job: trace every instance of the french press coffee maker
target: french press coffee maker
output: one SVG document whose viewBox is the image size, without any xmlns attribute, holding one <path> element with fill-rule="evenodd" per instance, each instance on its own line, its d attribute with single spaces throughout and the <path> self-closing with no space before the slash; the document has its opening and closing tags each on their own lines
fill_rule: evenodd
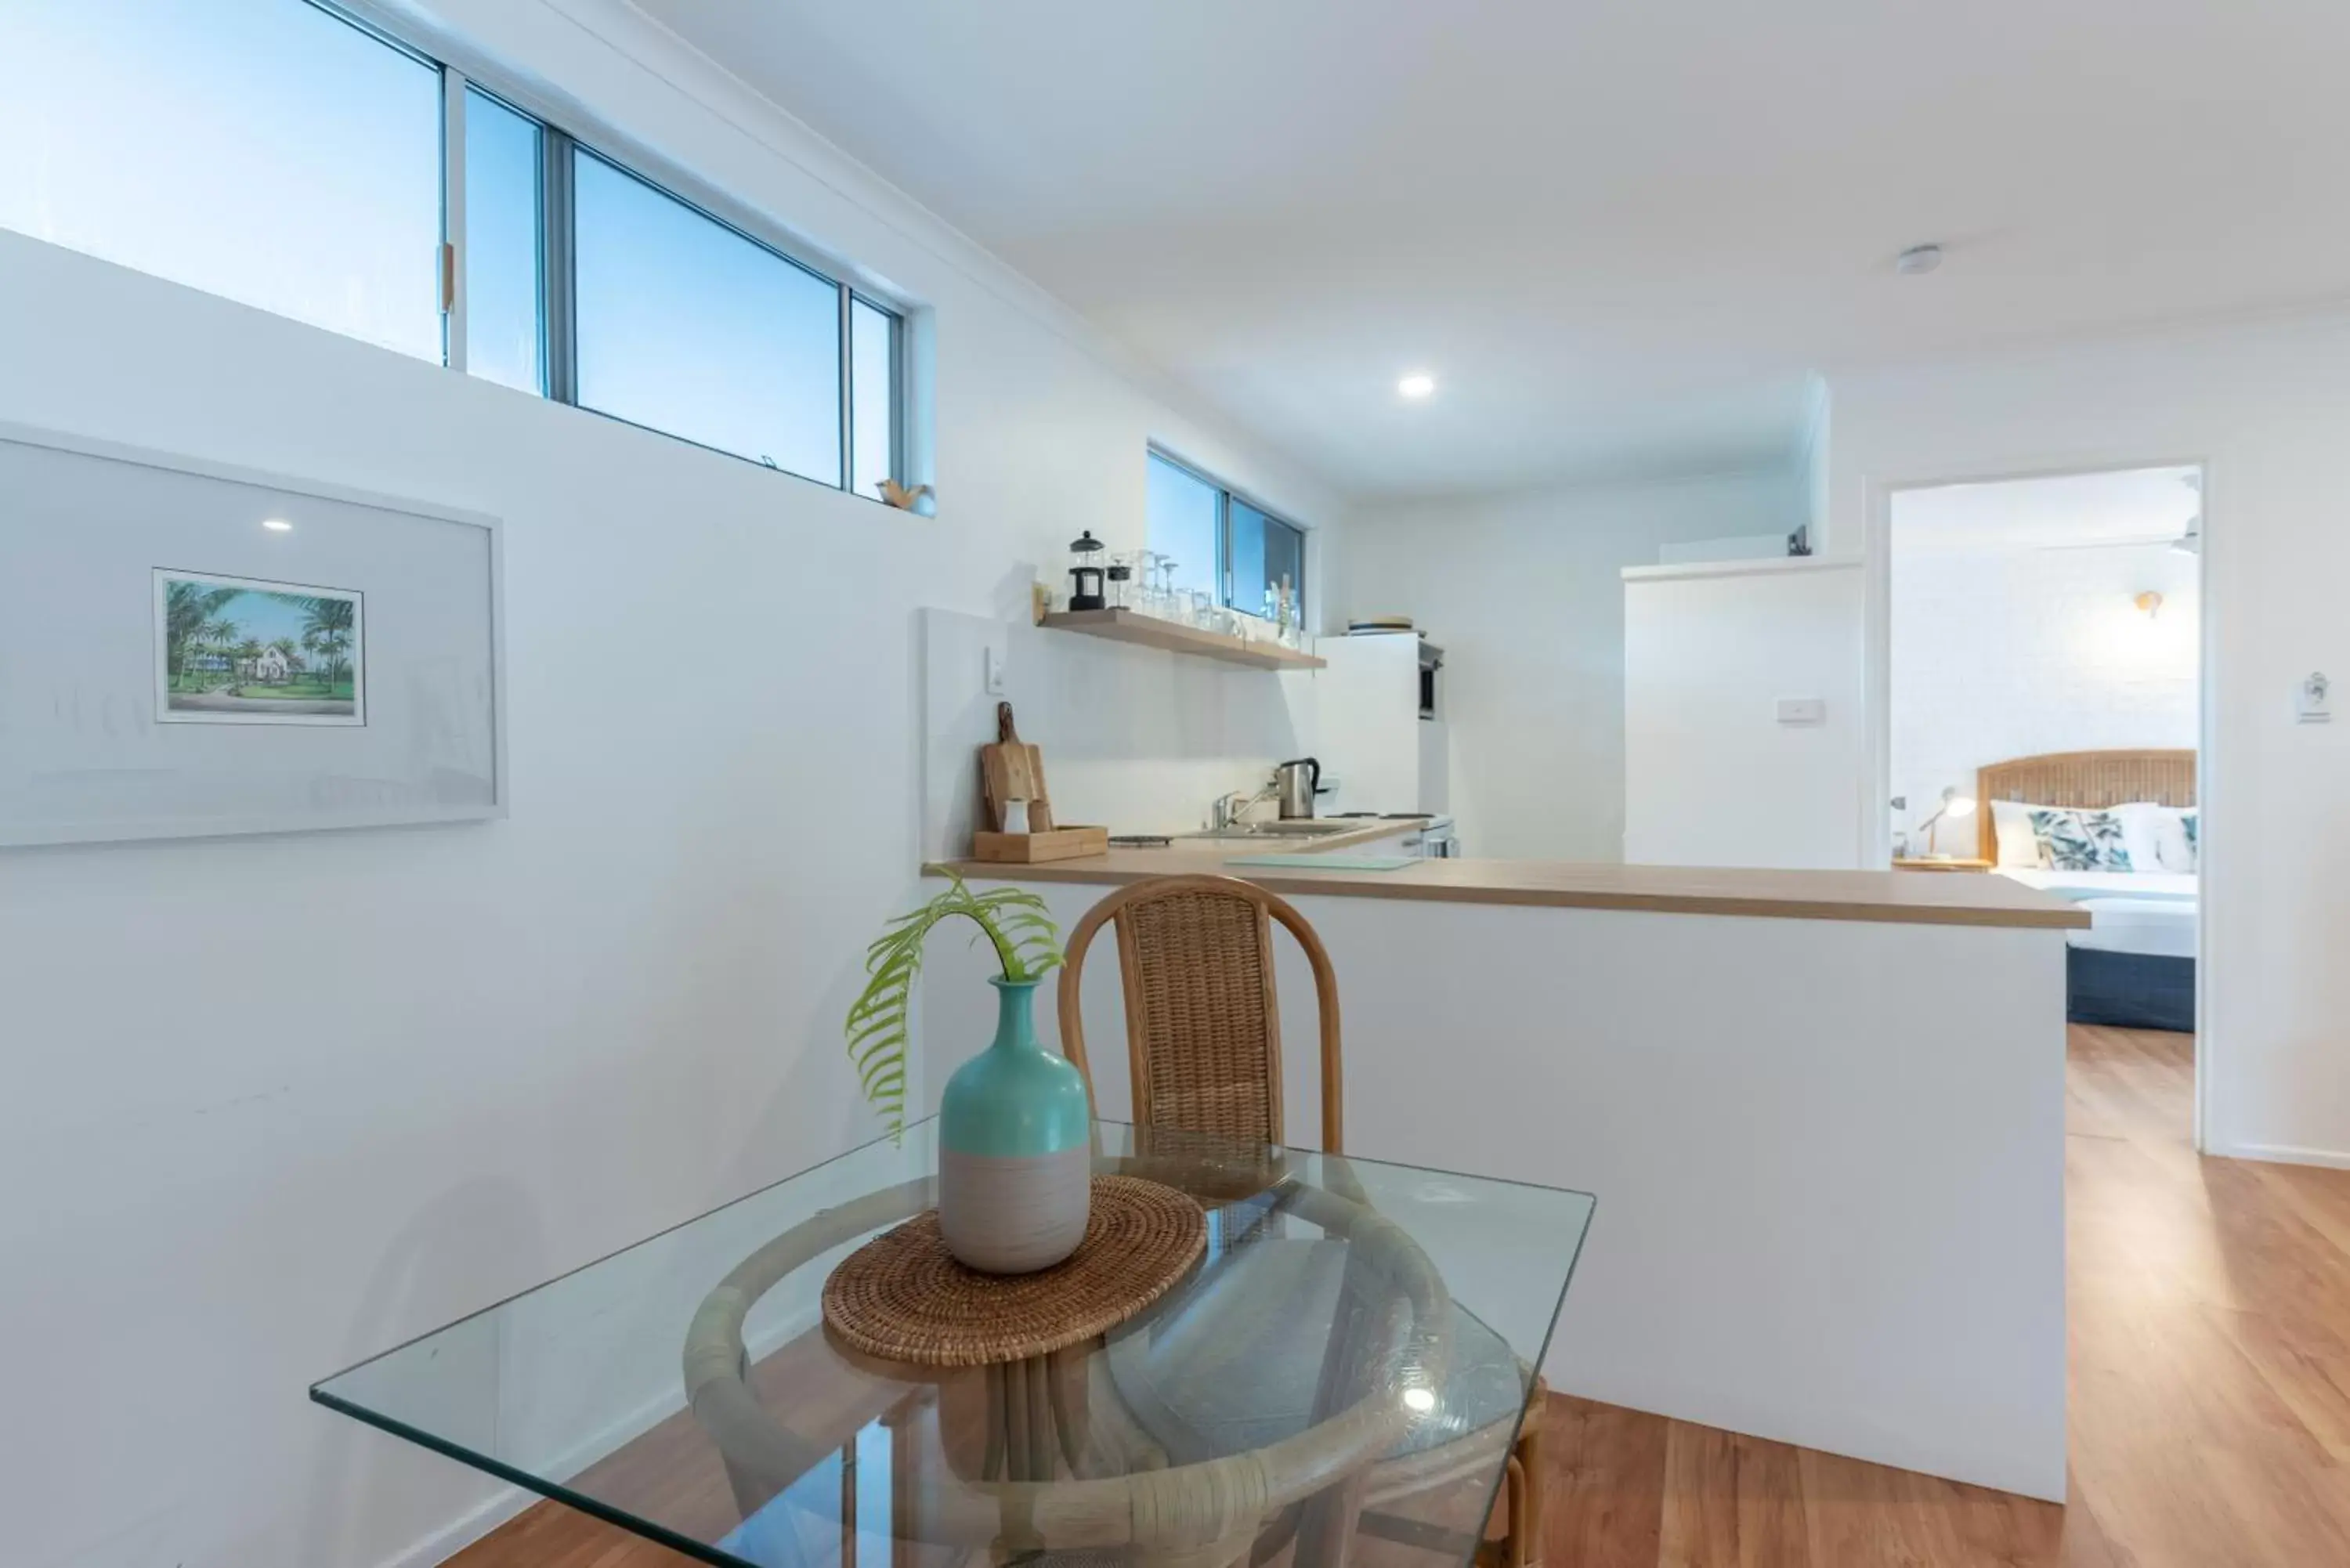
<svg viewBox="0 0 2350 1568">
<path fill-rule="evenodd" d="M 1071 587 L 1068 607 L 1071 611 L 1098 610 L 1107 607 L 1104 595 L 1105 566 L 1103 559 L 1104 545 L 1087 530 L 1070 545 L 1070 576 Z"/>
</svg>

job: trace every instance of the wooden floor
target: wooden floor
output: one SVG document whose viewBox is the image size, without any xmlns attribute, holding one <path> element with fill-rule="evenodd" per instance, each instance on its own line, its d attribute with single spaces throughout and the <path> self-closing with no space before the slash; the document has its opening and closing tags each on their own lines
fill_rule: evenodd
<svg viewBox="0 0 2350 1568">
<path fill-rule="evenodd" d="M 2190 1040 L 2181 1035 L 2076 1027 L 2069 1072 L 2068 1174 L 2072 1490 L 2064 1508 L 1556 1396 L 1548 1413 L 1549 1499 L 1544 1568 L 2314 1568 L 2350 1564 L 2350 1173 L 2199 1158 L 2189 1147 Z M 685 1568 L 686 1560 L 553 1505 L 542 1505 L 452 1561 L 460 1568 Z"/>
</svg>

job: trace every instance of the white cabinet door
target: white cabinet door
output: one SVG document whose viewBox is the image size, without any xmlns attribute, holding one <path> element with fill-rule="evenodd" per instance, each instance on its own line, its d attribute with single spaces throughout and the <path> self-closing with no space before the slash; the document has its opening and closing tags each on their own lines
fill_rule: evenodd
<svg viewBox="0 0 2350 1568">
<path fill-rule="evenodd" d="M 1319 639 L 1315 651 L 1327 660 L 1327 668 L 1315 672 L 1316 749 L 1326 774 L 1337 782 L 1336 794 L 1319 805 L 1324 813 L 1348 810 L 1397 812 L 1419 809 L 1421 763 L 1418 697 L 1419 639 L 1413 634 Z"/>
</svg>

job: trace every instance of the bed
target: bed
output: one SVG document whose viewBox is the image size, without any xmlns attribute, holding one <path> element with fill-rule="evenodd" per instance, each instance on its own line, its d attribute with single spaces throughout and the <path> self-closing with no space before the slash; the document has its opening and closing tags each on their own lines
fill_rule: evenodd
<svg viewBox="0 0 2350 1568">
<path fill-rule="evenodd" d="M 2068 1018 L 2074 1023 L 2193 1032 L 2199 890 L 2198 874 L 2167 866 L 2129 870 L 2068 870 L 2019 863 L 2016 845 L 2001 843 L 2000 803 L 2095 810 L 2142 803 L 2174 808 L 2197 806 L 2196 754 L 2192 750 L 2116 750 L 2059 753 L 2014 759 L 1983 767 L 1978 774 L 1980 855 L 2001 874 L 2076 902 L 2094 918 L 2091 929 L 2068 934 Z M 2188 838 L 2189 864 L 2197 840 Z"/>
</svg>

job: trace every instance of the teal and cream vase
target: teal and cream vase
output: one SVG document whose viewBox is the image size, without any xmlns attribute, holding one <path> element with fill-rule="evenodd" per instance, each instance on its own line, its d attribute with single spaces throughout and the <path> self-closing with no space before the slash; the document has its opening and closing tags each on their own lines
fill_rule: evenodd
<svg viewBox="0 0 2350 1568">
<path fill-rule="evenodd" d="M 945 1244 L 958 1260 L 974 1270 L 999 1274 L 1030 1273 L 1061 1262 L 1076 1250 L 1086 1233 L 1090 1191 L 1090 1107 L 1085 1081 L 1074 1064 L 1043 1046 L 1035 1031 L 1032 1002 L 1039 981 L 995 978 L 1000 1014 L 993 1042 L 957 1070 L 945 1086 L 940 1121 L 940 1216 Z"/>
</svg>

